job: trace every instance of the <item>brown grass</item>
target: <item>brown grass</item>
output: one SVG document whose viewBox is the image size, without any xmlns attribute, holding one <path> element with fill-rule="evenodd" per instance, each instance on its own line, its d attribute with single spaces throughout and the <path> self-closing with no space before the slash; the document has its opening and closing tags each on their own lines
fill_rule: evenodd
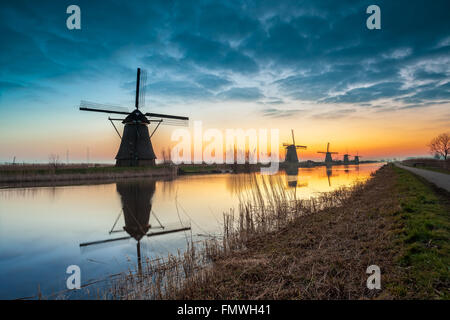
<svg viewBox="0 0 450 320">
<path fill-rule="evenodd" d="M 69 184 L 74 181 L 82 182 L 87 182 L 97 180 L 113 180 L 123 178 L 152 177 L 171 176 L 176 176 L 176 167 L 172 166 L 136 167 L 118 167 L 111 165 L 63 164 L 54 165 L 50 164 L 20 164 L 16 165 L 0 165 L 0 187 L 31 186 L 38 186 L 48 184 L 62 185 L 66 183 Z"/>
<path fill-rule="evenodd" d="M 247 224 L 234 235 L 234 249 L 240 245 L 240 250 L 231 251 L 228 256 L 215 258 L 213 270 L 203 277 L 202 281 L 185 287 L 173 298 L 182 299 L 359 299 L 379 297 L 391 298 L 388 291 L 371 291 L 366 288 L 366 268 L 370 265 L 375 264 L 381 267 L 384 283 L 394 282 L 398 274 L 393 265 L 396 252 L 391 248 L 393 224 L 385 216 L 393 213 L 398 205 L 392 196 L 393 176 L 387 169 L 378 171 L 375 178 L 363 185 L 356 185 L 352 190 L 342 189 L 310 202 L 295 201 L 292 206 L 275 205 L 270 217 L 282 217 L 280 226 L 270 233 L 265 232 L 263 227 L 247 236 L 246 232 L 254 227 Z M 244 222 L 248 211 L 248 205 L 244 215 Z"/>
<path fill-rule="evenodd" d="M 373 214 L 373 208 L 367 208 L 367 199 L 363 197 L 369 189 L 370 204 L 380 190 L 373 190 L 372 181 L 366 185 L 358 184 L 351 188 L 345 188 L 307 200 L 297 200 L 284 191 L 283 182 L 279 176 L 257 179 L 255 175 L 255 187 L 242 202 L 237 216 L 232 210 L 224 215 L 224 233 L 222 237 L 208 240 L 198 246 L 190 244 L 188 252 L 146 263 L 142 273 L 131 273 L 115 282 L 107 296 L 111 298 L 128 299 L 282 299 L 305 298 L 350 298 L 361 297 L 361 292 L 365 292 L 369 298 L 372 294 L 365 291 L 366 269 L 369 264 L 388 265 L 385 260 L 389 257 L 384 249 L 386 239 L 379 238 L 380 219 L 369 219 Z M 390 209 L 391 203 L 373 203 L 378 210 Z M 369 251 L 368 246 L 379 248 L 375 251 Z"/>
</svg>

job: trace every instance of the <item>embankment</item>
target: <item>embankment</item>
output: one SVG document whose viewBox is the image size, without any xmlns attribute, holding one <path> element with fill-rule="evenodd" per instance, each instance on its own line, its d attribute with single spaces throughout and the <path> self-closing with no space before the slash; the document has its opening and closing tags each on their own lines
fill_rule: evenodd
<svg viewBox="0 0 450 320">
<path fill-rule="evenodd" d="M 88 183 L 94 181 L 106 181 L 127 178 L 150 177 L 172 177 L 177 175 L 177 168 L 172 166 L 138 167 L 119 167 L 111 166 L 79 167 L 62 167 L 52 168 L 48 166 L 28 166 L 23 168 L 18 167 L 6 170 L 0 170 L 0 187 L 32 186 L 49 185 L 63 185 L 77 183 Z"/>
</svg>

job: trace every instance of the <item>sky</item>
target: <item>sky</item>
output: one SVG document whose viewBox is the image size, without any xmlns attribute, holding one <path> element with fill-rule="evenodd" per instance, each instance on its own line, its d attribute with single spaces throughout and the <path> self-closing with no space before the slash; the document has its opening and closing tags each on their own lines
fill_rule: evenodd
<svg viewBox="0 0 450 320">
<path fill-rule="evenodd" d="M 89 155 L 91 161 L 112 162 L 121 141 L 104 114 L 78 111 L 80 99 L 132 108 L 134 103 L 136 68 L 141 67 L 148 72 L 145 111 L 189 116 L 191 121 L 202 121 L 204 128 L 280 129 L 281 143 L 290 141 L 290 130 L 295 129 L 296 143 L 309 146 L 300 152 L 300 159 L 318 160 L 324 156 L 318 154 L 330 141 L 332 151 L 362 154 L 367 159 L 374 159 L 428 155 L 427 143 L 437 134 L 450 131 L 450 1 L 311 0 L 245 1 L 162 0 L 128 1 L 32 1 L 2 1 L 0 12 L 0 161 L 46 162 L 51 154 L 58 154 L 62 160 L 83 161 Z M 162 126 L 152 139 L 157 156 L 175 143 L 169 140 L 175 127 Z M 81 31 L 66 28 L 67 6 L 77 4 L 81 10 Z M 368 30 L 366 8 L 374 3 L 381 8 L 381 30 Z"/>
</svg>

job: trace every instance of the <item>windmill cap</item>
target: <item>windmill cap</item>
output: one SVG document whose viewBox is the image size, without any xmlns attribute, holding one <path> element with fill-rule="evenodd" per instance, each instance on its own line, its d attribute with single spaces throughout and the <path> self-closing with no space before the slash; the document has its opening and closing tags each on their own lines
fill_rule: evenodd
<svg viewBox="0 0 450 320">
<path fill-rule="evenodd" d="M 123 121 L 122 123 L 126 124 L 127 123 L 135 123 L 137 122 L 149 124 L 150 122 L 147 118 L 140 110 L 136 109 L 128 115 Z"/>
</svg>

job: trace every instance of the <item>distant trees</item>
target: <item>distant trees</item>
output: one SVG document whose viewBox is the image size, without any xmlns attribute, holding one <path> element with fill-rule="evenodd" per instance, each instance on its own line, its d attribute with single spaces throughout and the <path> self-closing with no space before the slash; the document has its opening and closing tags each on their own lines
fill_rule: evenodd
<svg viewBox="0 0 450 320">
<path fill-rule="evenodd" d="M 429 146 L 430 152 L 433 154 L 438 155 L 446 160 L 450 150 L 450 134 L 446 133 L 442 133 L 433 139 L 431 141 L 428 146 Z"/>
</svg>

